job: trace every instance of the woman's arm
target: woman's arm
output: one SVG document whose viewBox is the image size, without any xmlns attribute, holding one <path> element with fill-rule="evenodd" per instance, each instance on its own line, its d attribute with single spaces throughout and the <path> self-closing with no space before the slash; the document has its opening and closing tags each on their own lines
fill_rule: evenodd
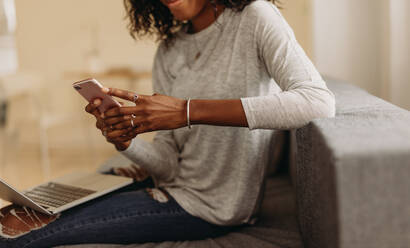
<svg viewBox="0 0 410 248">
<path fill-rule="evenodd" d="M 138 99 L 135 102 L 136 106 L 116 108 L 111 109 L 106 112 L 104 121 L 107 126 L 111 126 L 116 130 L 108 134 L 110 138 L 119 137 L 127 137 L 131 138 L 141 133 L 159 130 L 171 130 L 187 126 L 188 121 L 187 119 L 188 115 L 187 100 L 158 94 L 155 94 L 151 96 L 145 95 L 138 95 Z M 205 100 L 193 99 L 190 101 L 189 112 L 190 120 L 191 124 L 202 124 L 226 126 L 248 127 L 245 113 L 240 99 L 216 100 Z M 115 96 L 130 101 L 135 99 L 133 92 L 111 88 L 103 90 L 110 95 Z M 135 116 L 131 122 L 131 115 Z"/>
<path fill-rule="evenodd" d="M 247 18 L 252 24 L 252 30 L 259 58 L 264 64 L 269 74 L 283 91 L 281 92 L 264 96 L 249 97 L 241 99 L 250 129 L 293 129 L 301 127 L 316 118 L 322 118 L 333 117 L 335 114 L 335 96 L 328 88 L 318 72 L 297 41 L 293 32 L 282 16 L 279 10 L 271 3 L 264 1 L 257 1 L 245 9 Z"/>
<path fill-rule="evenodd" d="M 190 120 L 191 124 L 204 124 L 225 126 L 229 126 L 248 127 L 246 116 L 240 99 L 222 100 L 202 100 L 192 99 L 190 102 Z"/>
</svg>

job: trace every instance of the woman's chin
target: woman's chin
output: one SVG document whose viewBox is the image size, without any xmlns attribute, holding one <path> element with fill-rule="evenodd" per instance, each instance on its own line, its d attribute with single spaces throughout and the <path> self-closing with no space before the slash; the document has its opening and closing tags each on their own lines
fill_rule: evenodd
<svg viewBox="0 0 410 248">
<path fill-rule="evenodd" d="M 182 21 L 186 21 L 191 19 L 191 17 L 185 13 L 172 13 L 175 20 Z"/>
</svg>

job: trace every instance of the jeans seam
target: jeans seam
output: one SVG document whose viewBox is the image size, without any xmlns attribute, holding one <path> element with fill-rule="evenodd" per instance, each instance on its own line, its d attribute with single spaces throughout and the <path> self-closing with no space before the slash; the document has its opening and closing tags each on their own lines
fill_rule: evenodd
<svg viewBox="0 0 410 248">
<path fill-rule="evenodd" d="M 108 219 L 109 220 L 115 222 L 126 218 L 133 217 L 149 216 L 160 215 L 165 215 L 164 212 L 158 212 L 160 213 L 150 211 L 147 211 L 143 212 L 135 212 L 138 214 L 133 214 L 121 215 L 117 216 L 114 218 L 106 219 L 106 217 L 101 218 L 97 218 L 96 221 L 90 222 L 93 219 L 88 219 L 88 223 L 84 223 L 80 225 L 75 225 L 68 227 L 63 227 L 53 232 L 49 232 L 43 236 L 40 237 L 36 239 L 32 239 L 23 244 L 22 247 L 25 247 L 30 244 L 34 242 L 48 237 L 54 234 L 60 233 L 70 229 L 70 230 L 97 224 L 106 223 Z M 177 209 L 174 209 L 177 211 L 168 212 L 165 214 L 170 215 L 180 215 L 184 214 L 184 212 Z M 146 213 L 151 213 L 149 214 L 144 214 Z"/>
</svg>

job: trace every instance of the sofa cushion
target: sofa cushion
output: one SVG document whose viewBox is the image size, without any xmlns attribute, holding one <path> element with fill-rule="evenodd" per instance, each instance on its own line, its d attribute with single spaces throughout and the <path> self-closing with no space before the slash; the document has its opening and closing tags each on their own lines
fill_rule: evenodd
<svg viewBox="0 0 410 248">
<path fill-rule="evenodd" d="M 336 95 L 336 117 L 331 119 L 316 119 L 304 127 L 296 131 L 297 161 L 295 171 L 295 182 L 301 230 L 306 247 L 337 247 L 341 248 L 370 247 L 407 247 L 410 242 L 410 208 L 403 206 L 410 206 L 409 190 L 410 186 L 410 112 L 374 96 L 355 86 L 327 79 L 328 86 Z"/>
</svg>

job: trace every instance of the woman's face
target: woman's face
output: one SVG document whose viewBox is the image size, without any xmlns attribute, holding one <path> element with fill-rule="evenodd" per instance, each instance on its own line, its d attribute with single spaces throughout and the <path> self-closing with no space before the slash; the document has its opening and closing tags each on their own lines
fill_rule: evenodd
<svg viewBox="0 0 410 248">
<path fill-rule="evenodd" d="M 175 19 L 179 20 L 180 21 L 192 20 L 193 19 L 201 13 L 207 5 L 208 4 L 208 0 L 160 0 L 163 4 L 169 8 Z"/>
</svg>

